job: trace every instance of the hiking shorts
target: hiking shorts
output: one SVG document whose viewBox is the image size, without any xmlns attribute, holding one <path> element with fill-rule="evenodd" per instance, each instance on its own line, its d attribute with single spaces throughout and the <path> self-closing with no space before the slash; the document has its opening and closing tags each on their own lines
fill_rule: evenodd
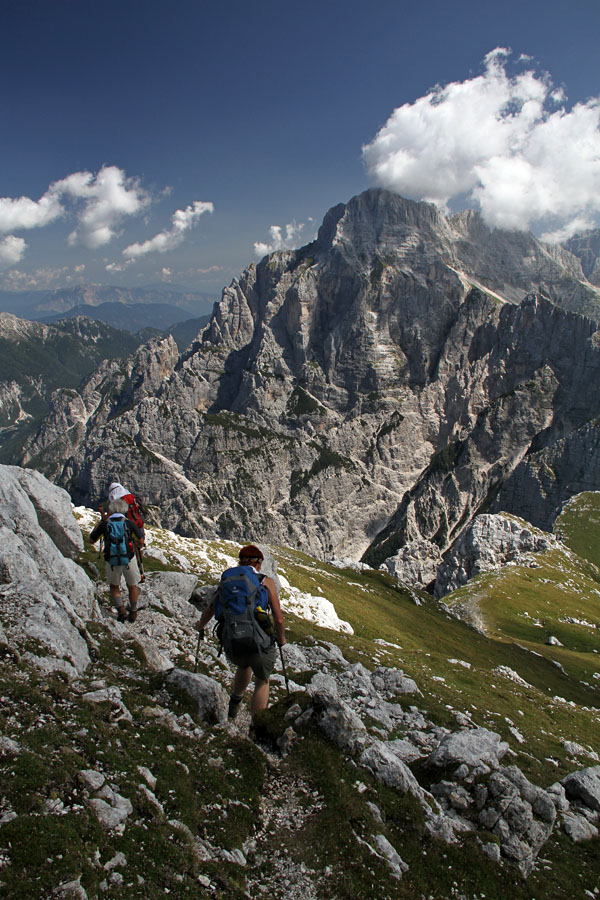
<svg viewBox="0 0 600 900">
<path fill-rule="evenodd" d="M 106 573 L 107 581 L 110 586 L 120 586 L 121 578 L 123 575 L 127 586 L 135 586 L 141 581 L 140 574 L 136 558 L 134 556 L 130 561 L 128 566 L 111 566 L 107 561 L 106 566 Z"/>
<path fill-rule="evenodd" d="M 240 668 L 245 668 L 250 667 L 256 679 L 263 681 L 268 681 L 274 669 L 277 656 L 277 645 L 274 644 L 261 653 L 254 653 L 226 656 L 230 663 Z"/>
</svg>

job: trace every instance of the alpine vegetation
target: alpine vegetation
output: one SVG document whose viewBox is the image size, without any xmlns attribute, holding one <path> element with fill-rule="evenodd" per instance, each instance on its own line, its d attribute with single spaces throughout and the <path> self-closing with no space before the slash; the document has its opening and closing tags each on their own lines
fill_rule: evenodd
<svg viewBox="0 0 600 900">
<path fill-rule="evenodd" d="M 419 587 L 407 587 L 387 571 L 313 557 L 278 544 L 252 544 L 280 598 L 287 639 L 272 675 L 270 706 L 255 715 L 251 737 L 245 696 L 234 718 L 227 715 L 232 672 L 210 628 L 201 642 L 195 624 L 210 602 L 222 572 L 238 564 L 238 543 L 184 537 L 147 523 L 138 617 L 120 622 L 111 603 L 104 556 L 88 540 L 101 515 L 72 505 L 67 494 L 34 471 L 4 465 L 0 470 L 0 654 L 0 884 L 10 898 L 126 898 L 191 897 L 356 898 L 510 898 L 595 896 L 600 889 L 599 845 L 600 787 L 598 680 L 600 573 L 596 561 L 600 500 L 591 492 L 574 498 L 558 519 L 554 536 L 512 519 L 495 523 L 485 516 L 446 567 L 467 574 L 447 577 L 439 599 Z"/>
</svg>

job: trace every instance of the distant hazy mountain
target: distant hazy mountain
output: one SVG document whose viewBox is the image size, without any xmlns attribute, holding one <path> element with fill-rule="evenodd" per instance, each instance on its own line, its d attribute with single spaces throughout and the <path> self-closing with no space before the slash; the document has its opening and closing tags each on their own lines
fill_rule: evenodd
<svg viewBox="0 0 600 900">
<path fill-rule="evenodd" d="M 71 318 L 51 326 L 22 319 L 6 313 L 0 313 L 0 459 L 10 461 L 26 436 L 37 429 L 40 420 L 49 409 L 53 392 L 58 389 L 72 390 L 78 387 L 82 380 L 106 361 L 127 357 L 137 349 L 141 340 L 128 333 L 86 318 Z"/>
<path fill-rule="evenodd" d="M 146 305 L 155 304 L 172 306 L 186 310 L 185 318 L 210 313 L 215 297 L 206 293 L 189 291 L 183 288 L 156 286 L 140 288 L 125 288 L 106 285 L 84 284 L 50 291 L 30 292 L 18 292 L 0 291 L 0 312 L 10 312 L 21 317 L 37 320 L 53 313 L 64 313 L 79 307 L 96 307 L 106 304 Z"/>
<path fill-rule="evenodd" d="M 36 316 L 36 320 L 51 324 L 55 323 L 66 318 L 85 316 L 104 323 L 118 329 L 135 333 L 146 328 L 151 328 L 162 332 L 169 330 L 172 326 L 190 319 L 190 313 L 188 309 L 183 307 L 165 303 L 138 303 L 134 304 L 119 302 L 107 302 L 94 306 L 84 305 L 73 307 L 67 311 L 48 316 Z M 209 316 L 205 315 L 203 320 L 208 321 Z M 199 321 L 196 317 L 193 321 Z"/>
</svg>

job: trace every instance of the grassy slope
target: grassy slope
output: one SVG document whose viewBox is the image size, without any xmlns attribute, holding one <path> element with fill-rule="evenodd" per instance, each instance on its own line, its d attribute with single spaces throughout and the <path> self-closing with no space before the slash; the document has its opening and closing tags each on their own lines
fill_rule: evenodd
<svg viewBox="0 0 600 900">
<path fill-rule="evenodd" d="M 166 691 L 162 676 L 144 669 L 135 641 L 119 644 L 97 627 L 101 648 L 84 681 L 87 689 L 97 677 L 120 686 L 134 723 L 111 724 L 109 708 L 89 710 L 57 675 L 47 680 L 30 672 L 7 648 L 0 676 L 0 732 L 13 734 L 19 718 L 19 740 L 28 751 L 13 760 L 0 759 L 0 779 L 10 774 L 8 796 L 19 817 L 0 827 L 0 854 L 12 862 L 0 870 L 7 897 L 43 898 L 56 883 L 81 875 L 89 897 L 100 895 L 98 885 L 106 873 L 91 861 L 97 849 L 103 864 L 121 850 L 128 859 L 123 885 L 110 885 L 110 899 L 164 896 L 242 898 L 246 877 L 265 886 L 265 897 L 282 897 L 272 847 L 283 847 L 292 859 L 311 868 L 323 898 L 452 898 L 510 900 L 568 900 L 600 885 L 599 840 L 576 846 L 558 831 L 544 849 L 546 863 L 525 882 L 508 866 L 497 867 L 475 848 L 473 838 L 453 847 L 429 839 L 423 831 L 422 813 L 413 801 L 375 783 L 363 769 L 357 769 L 311 727 L 288 758 L 276 763 L 249 743 L 218 727 L 208 727 L 200 740 L 175 735 L 147 712 L 158 703 L 181 714 L 192 711 L 184 699 Z M 597 571 L 572 553 L 556 551 L 539 559 L 540 569 L 514 567 L 482 578 L 447 601 L 476 600 L 489 634 L 481 634 L 447 613 L 442 606 L 425 595 L 417 606 L 412 595 L 383 573 L 342 571 L 281 547 L 275 553 L 282 573 L 297 589 L 326 596 L 356 631 L 352 636 L 338 634 L 288 615 L 289 638 L 300 643 L 311 639 L 334 641 L 348 659 L 368 666 L 397 665 L 416 680 L 424 695 L 408 699 L 435 721 L 456 729 L 455 711 L 468 711 L 475 722 L 500 732 L 515 754 L 512 759 L 535 783 L 545 786 L 590 761 L 568 759 L 561 738 L 598 748 L 595 630 L 581 626 L 562 627 L 561 615 L 595 616 Z M 251 856 L 246 870 L 225 861 L 199 863 L 179 822 L 231 851 L 252 835 L 258 801 L 279 783 L 298 793 L 298 802 L 315 806 L 303 829 L 273 828 L 265 853 Z M 40 814 L 45 798 L 78 798 L 77 772 L 84 767 L 105 770 L 135 808 L 124 836 L 106 835 L 84 807 L 59 817 Z M 201 582 L 210 584 L 232 546 L 176 540 L 173 550 L 185 549 Z M 390 877 L 387 865 L 372 855 L 357 839 L 369 840 L 376 833 L 385 834 L 411 868 L 400 882 Z M 284 729 L 284 712 L 292 700 L 307 703 L 303 693 L 289 699 L 278 686 L 262 727 L 274 736 Z M 137 765 L 148 765 L 159 778 L 155 792 L 167 812 L 162 818 L 139 794 Z M 499 666 L 511 667 L 529 686 L 517 684 L 496 671 Z M 168 557 L 173 538 L 153 532 Z M 561 638 L 564 648 L 545 645 L 549 632 Z M 383 822 L 374 821 L 370 800 L 380 806 Z M 207 764 L 209 758 L 226 760 L 224 768 Z M 182 647 L 181 667 L 193 665 Z M 95 558 L 89 551 L 82 562 Z"/>
</svg>

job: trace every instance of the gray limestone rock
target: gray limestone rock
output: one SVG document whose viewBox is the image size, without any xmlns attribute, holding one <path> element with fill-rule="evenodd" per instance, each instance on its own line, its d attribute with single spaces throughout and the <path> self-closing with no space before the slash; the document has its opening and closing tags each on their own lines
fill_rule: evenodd
<svg viewBox="0 0 600 900">
<path fill-rule="evenodd" d="M 597 826 L 591 822 L 584 816 L 572 810 L 561 813 L 561 824 L 566 834 L 576 843 L 590 840 L 598 837 L 599 831 Z"/>
<path fill-rule="evenodd" d="M 109 703 L 111 707 L 111 720 L 115 722 L 124 721 L 131 722 L 132 718 L 131 714 L 123 702 L 121 692 L 118 686 L 114 685 L 112 686 L 83 694 L 82 699 L 91 703 Z"/>
<path fill-rule="evenodd" d="M 226 721 L 228 696 L 219 683 L 214 679 L 199 673 L 194 673 L 175 668 L 167 675 L 167 683 L 185 692 L 197 703 L 198 715 L 202 721 L 213 722 L 222 722 Z"/>
<path fill-rule="evenodd" d="M 384 560 L 383 564 L 389 573 L 403 583 L 412 587 L 426 587 L 435 581 L 438 567 L 442 560 L 440 548 L 430 540 L 421 540 L 415 539 L 407 542 L 395 555 Z"/>
<path fill-rule="evenodd" d="M 488 829 L 499 838 L 501 854 L 517 866 L 525 877 L 530 874 L 538 854 L 543 846 L 551 835 L 556 817 L 556 812 L 552 798 L 547 792 L 531 783 L 516 766 L 502 767 L 491 774 L 487 787 L 485 805 L 479 813 L 479 824 Z"/>
<path fill-rule="evenodd" d="M 67 495 L 36 473 L 25 473 L 16 467 L 0 466 L 0 615 L 5 639 L 15 648 L 26 641 L 35 640 L 41 649 L 29 655 L 30 660 L 45 671 L 58 669 L 73 677 L 84 670 L 90 662 L 86 621 L 102 617 L 94 595 L 93 583 L 72 559 L 65 557 L 57 545 L 72 552 L 78 545 L 74 535 L 79 533 Z"/>
<path fill-rule="evenodd" d="M 509 563 L 524 563 L 528 554 L 543 552 L 558 546 L 558 542 L 553 535 L 539 532 L 526 522 L 509 516 L 499 514 L 493 515 L 486 514 L 476 516 L 454 544 L 451 551 L 438 568 L 434 591 L 437 597 L 441 597 L 464 584 L 478 574 L 501 567 Z"/>
<path fill-rule="evenodd" d="M 376 779 L 387 785 L 396 789 L 402 793 L 410 793 L 422 802 L 425 802 L 425 793 L 406 764 L 400 760 L 390 747 L 385 742 L 375 741 L 365 749 L 360 758 L 360 764 L 371 771 Z"/>
<path fill-rule="evenodd" d="M 79 879 L 68 882 L 64 882 L 57 886 L 52 892 L 52 897 L 58 900 L 88 900 L 88 894 L 81 884 Z"/>
<path fill-rule="evenodd" d="M 84 546 L 81 531 L 73 515 L 70 496 L 63 490 L 50 483 L 43 475 L 32 469 L 24 469 L 17 467 L 10 467 L 15 476 L 35 508 L 39 525 L 51 538 L 63 555 L 72 557 L 82 551 Z"/>
<path fill-rule="evenodd" d="M 409 869 L 408 863 L 405 863 L 386 837 L 382 834 L 375 835 L 375 844 L 378 850 L 387 860 L 394 877 L 400 879 L 405 872 Z"/>
<path fill-rule="evenodd" d="M 112 831 L 122 826 L 133 811 L 133 807 L 131 801 L 118 793 L 107 785 L 105 785 L 96 796 L 88 800 L 88 804 L 94 811 L 102 827 L 108 831 Z"/>
<path fill-rule="evenodd" d="M 472 766 L 476 766 L 482 763 L 495 767 L 499 766 L 499 761 L 509 749 L 509 745 L 501 739 L 499 735 L 484 728 L 475 728 L 452 733 L 443 738 L 440 744 L 428 758 L 427 764 L 432 767 L 442 767 L 465 764 Z"/>
<path fill-rule="evenodd" d="M 383 697 L 392 697 L 397 695 L 416 694 L 421 693 L 415 681 L 411 678 L 405 675 L 401 670 L 387 667 L 379 667 L 372 672 L 370 676 L 373 686 Z"/>
<path fill-rule="evenodd" d="M 349 704 L 335 696 L 331 691 L 325 688 L 316 690 L 312 693 L 313 709 L 316 722 L 327 737 L 342 749 L 351 754 L 361 752 L 368 740 L 367 731 L 362 721 Z"/>
<path fill-rule="evenodd" d="M 600 766 L 596 766 L 586 768 L 576 772 L 571 773 L 560 781 L 564 788 L 568 799 L 579 801 L 592 810 L 600 812 Z"/>
<path fill-rule="evenodd" d="M 198 581 L 196 575 L 176 572 L 150 572 L 146 577 L 145 587 L 148 595 L 148 601 L 160 609 L 164 609 L 169 615 L 179 616 L 183 614 L 188 617 L 195 612 L 190 607 L 190 600 L 196 588 Z"/>
<path fill-rule="evenodd" d="M 20 745 L 12 739 L 3 735 L 0 735 L 0 757 L 10 757 L 18 755 L 21 751 Z"/>
</svg>

